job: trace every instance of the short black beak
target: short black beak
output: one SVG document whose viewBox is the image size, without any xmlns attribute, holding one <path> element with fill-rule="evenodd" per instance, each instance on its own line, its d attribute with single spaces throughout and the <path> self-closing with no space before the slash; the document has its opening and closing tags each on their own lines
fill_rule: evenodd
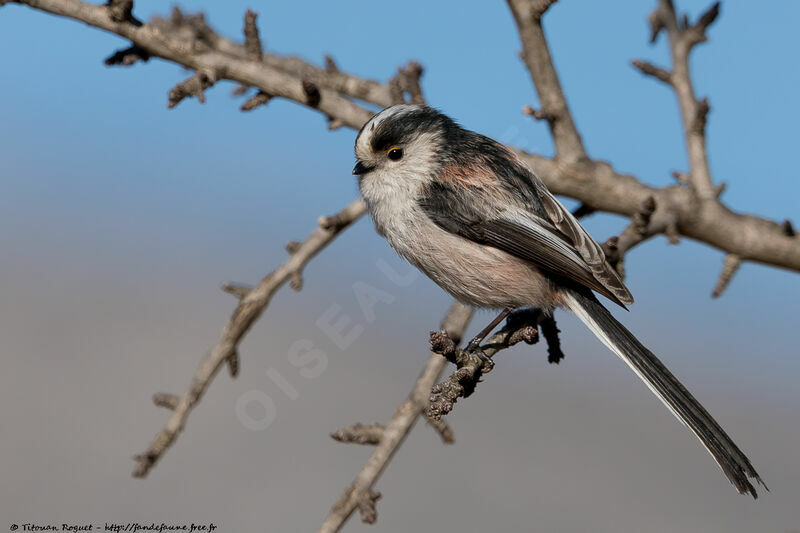
<svg viewBox="0 0 800 533">
<path fill-rule="evenodd" d="M 357 175 L 362 175 L 367 173 L 373 170 L 375 168 L 365 165 L 362 161 L 358 160 L 355 166 L 352 171 L 352 174 Z"/>
</svg>

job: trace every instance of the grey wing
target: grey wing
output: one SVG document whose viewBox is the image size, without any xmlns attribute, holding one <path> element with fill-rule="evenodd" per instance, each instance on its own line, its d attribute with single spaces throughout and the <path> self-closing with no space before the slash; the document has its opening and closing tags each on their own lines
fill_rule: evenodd
<svg viewBox="0 0 800 533">
<path fill-rule="evenodd" d="M 428 187 L 426 192 L 419 200 L 419 204 L 427 215 L 438 225 L 446 230 L 479 243 L 495 247 L 534 264 L 544 272 L 556 278 L 568 280 L 596 291 L 623 306 L 634 301 L 616 273 L 607 263 L 601 249 L 570 214 L 550 195 L 540 194 L 546 215 L 542 216 L 522 205 L 512 203 L 500 207 L 491 205 L 494 194 L 488 194 L 482 187 L 473 187 L 468 193 L 437 181 Z"/>
<path fill-rule="evenodd" d="M 594 278 L 610 291 L 622 304 L 633 304 L 633 297 L 616 271 L 606 260 L 605 255 L 601 247 L 580 224 L 576 218 L 542 185 L 536 189 L 549 219 L 561 233 L 565 235 L 590 269 Z"/>
</svg>

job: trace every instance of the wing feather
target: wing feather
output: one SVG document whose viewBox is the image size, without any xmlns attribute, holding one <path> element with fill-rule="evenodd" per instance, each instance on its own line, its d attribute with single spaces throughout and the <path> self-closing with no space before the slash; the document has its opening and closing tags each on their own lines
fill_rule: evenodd
<svg viewBox="0 0 800 533">
<path fill-rule="evenodd" d="M 549 218 L 558 230 L 568 238 L 574 248 L 584 260 L 595 278 L 611 292 L 615 295 L 616 299 L 623 304 L 633 304 L 633 297 L 614 268 L 606 260 L 605 255 L 601 247 L 580 224 L 576 218 L 542 185 L 538 192 L 544 208 Z"/>
<path fill-rule="evenodd" d="M 446 230 L 479 243 L 495 247 L 534 264 L 541 270 L 554 278 L 571 281 L 598 292 L 622 306 L 633 302 L 633 298 L 615 271 L 607 262 L 601 248 L 526 166 L 521 163 L 514 179 L 487 176 L 477 185 L 465 190 L 463 184 L 434 182 L 428 186 L 418 201 L 424 212 L 438 225 Z"/>
</svg>

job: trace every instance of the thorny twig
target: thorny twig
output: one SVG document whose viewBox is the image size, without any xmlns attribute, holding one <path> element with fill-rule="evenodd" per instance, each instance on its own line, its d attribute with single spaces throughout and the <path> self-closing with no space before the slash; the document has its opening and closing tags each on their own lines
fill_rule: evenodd
<svg viewBox="0 0 800 533">
<path fill-rule="evenodd" d="M 447 364 L 447 360 L 433 351 L 429 358 L 409 397 L 397 409 L 391 421 L 384 427 L 380 440 L 365 466 L 358 474 L 354 480 L 343 492 L 320 529 L 320 533 L 330 533 L 338 531 L 357 508 L 360 512 L 362 521 L 373 524 L 377 517 L 375 502 L 379 494 L 373 491 L 374 485 L 418 419 L 427 409 L 430 390 Z M 454 303 L 442 322 L 442 330 L 446 332 L 449 338 L 459 340 L 463 335 L 474 311 L 471 308 L 458 303 Z"/>
<path fill-rule="evenodd" d="M 188 417 L 217 373 L 221 365 L 227 361 L 233 375 L 239 370 L 237 347 L 248 330 L 266 308 L 275 292 L 285 283 L 301 272 L 305 265 L 343 230 L 364 214 L 367 207 L 359 198 L 333 217 L 321 220 L 319 226 L 303 243 L 299 244 L 287 261 L 281 266 L 269 274 L 255 287 L 249 290 L 225 288 L 239 297 L 239 303 L 223 330 L 217 343 L 201 363 L 187 391 L 180 396 L 158 394 L 154 399 L 157 405 L 170 408 L 172 413 L 168 421 L 149 446 L 146 451 L 136 456 L 135 477 L 144 477 L 169 448 L 182 430 Z M 337 223 L 330 224 L 331 219 Z"/>
<path fill-rule="evenodd" d="M 435 421 L 449 413 L 458 399 L 471 396 L 482 374 L 490 370 L 484 360 L 475 353 L 458 347 L 458 340 L 452 338 L 445 330 L 430 333 L 430 343 L 433 351 L 442 355 L 449 361 L 455 363 L 457 370 L 445 380 L 432 388 L 427 415 Z M 521 309 L 513 312 L 506 320 L 504 327 L 486 340 L 479 348 L 485 356 L 491 358 L 498 352 L 522 342 L 533 344 L 539 341 L 538 325 L 547 316 L 537 309 Z M 553 353 L 560 353 L 560 347 L 555 344 Z"/>
</svg>

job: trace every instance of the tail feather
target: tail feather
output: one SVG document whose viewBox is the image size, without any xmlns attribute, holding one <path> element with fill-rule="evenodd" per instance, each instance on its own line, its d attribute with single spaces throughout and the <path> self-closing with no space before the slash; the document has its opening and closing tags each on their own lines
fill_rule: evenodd
<svg viewBox="0 0 800 533">
<path fill-rule="evenodd" d="M 680 421 L 689 427 L 712 456 L 734 487 L 742 494 L 748 493 L 757 499 L 757 492 L 750 478 L 767 488 L 747 458 L 714 419 L 652 352 L 645 347 L 622 325 L 612 315 L 590 292 L 572 291 L 565 295 L 567 305 L 593 332 L 605 345 L 619 356 L 645 383 L 662 401 Z"/>
</svg>

